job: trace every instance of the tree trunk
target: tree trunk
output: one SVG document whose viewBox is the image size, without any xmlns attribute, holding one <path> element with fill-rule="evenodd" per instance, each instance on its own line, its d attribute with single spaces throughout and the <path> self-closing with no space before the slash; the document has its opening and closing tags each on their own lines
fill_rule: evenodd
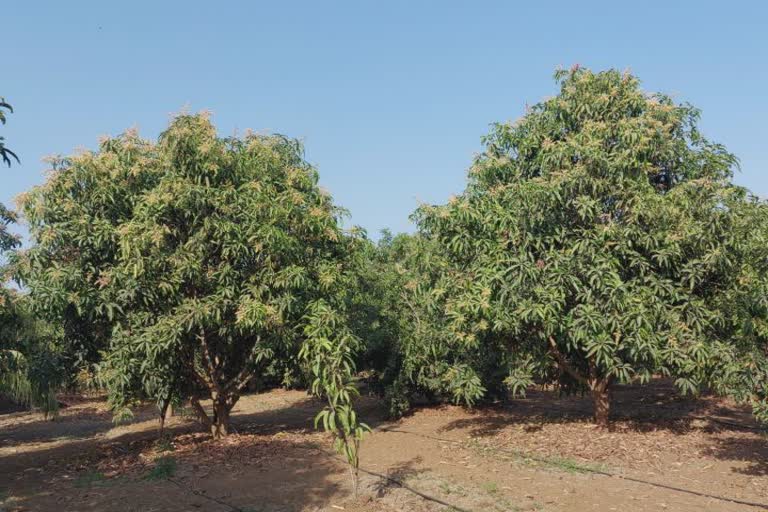
<svg viewBox="0 0 768 512">
<path fill-rule="evenodd" d="M 213 418 L 211 426 L 211 431 L 213 438 L 217 440 L 227 436 L 229 433 L 229 407 L 225 400 L 219 398 L 213 401 Z"/>
<path fill-rule="evenodd" d="M 195 411 L 198 420 L 205 428 L 210 429 L 211 427 L 211 421 L 199 401 L 199 397 L 193 395 L 190 399 L 190 403 Z"/>
<path fill-rule="evenodd" d="M 349 468 L 352 486 L 353 486 L 353 493 L 354 498 L 358 498 L 359 494 L 359 476 L 358 469 L 349 464 L 348 466 Z"/>
<path fill-rule="evenodd" d="M 212 416 L 208 415 L 200 403 L 199 398 L 193 396 L 189 401 L 196 412 L 199 420 L 202 425 L 211 432 L 213 438 L 218 440 L 228 436 L 231 431 L 230 420 L 230 413 L 239 398 L 238 394 L 226 396 L 212 393 Z"/>
<path fill-rule="evenodd" d="M 231 396 L 217 395 L 213 393 L 213 416 L 210 422 L 210 429 L 214 439 L 220 439 L 227 436 L 231 433 L 230 418 L 230 413 L 235 404 L 239 400 L 239 395 L 229 395 Z"/>
<path fill-rule="evenodd" d="M 611 397 L 610 382 L 606 379 L 598 381 L 590 385 L 593 398 L 594 410 L 594 420 L 597 425 L 604 428 L 608 426 L 610 413 Z"/>
<path fill-rule="evenodd" d="M 162 438 L 164 431 L 165 420 L 170 402 L 170 398 L 163 400 L 159 413 L 159 434 Z"/>
</svg>

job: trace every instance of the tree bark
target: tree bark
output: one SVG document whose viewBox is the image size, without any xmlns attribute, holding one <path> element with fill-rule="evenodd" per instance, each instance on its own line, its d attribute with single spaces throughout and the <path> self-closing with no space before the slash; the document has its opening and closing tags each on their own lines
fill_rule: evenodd
<svg viewBox="0 0 768 512">
<path fill-rule="evenodd" d="M 212 415 L 208 414 L 200 403 L 200 398 L 196 396 L 190 397 L 190 404 L 195 411 L 199 421 L 205 429 L 210 431 L 213 438 L 218 440 L 227 436 L 231 432 L 230 419 L 230 413 L 240 397 L 239 393 L 234 392 L 222 393 L 211 391 L 212 409 Z"/>
<path fill-rule="evenodd" d="M 210 419 L 202 406 L 199 401 L 199 397 L 193 396 L 190 400 L 190 404 L 197 414 L 198 420 L 205 428 L 210 430 L 212 423 Z"/>
<path fill-rule="evenodd" d="M 590 382 L 590 386 L 593 399 L 594 413 L 594 422 L 600 427 L 605 428 L 608 426 L 610 417 L 611 397 L 610 381 L 607 377 L 602 379 L 595 379 Z"/>
<path fill-rule="evenodd" d="M 591 391 L 593 399 L 594 415 L 594 420 L 597 426 L 605 429 L 609 424 L 611 400 L 611 385 L 613 380 L 612 376 L 603 374 L 600 370 L 594 358 L 590 358 L 588 362 L 589 368 L 589 377 L 587 381 L 588 386 Z"/>
<path fill-rule="evenodd" d="M 597 425 L 601 427 L 607 427 L 609 423 L 611 399 L 611 389 L 612 377 L 601 376 L 597 366 L 594 360 L 589 360 L 589 377 L 585 378 L 576 368 L 569 364 L 565 356 L 561 353 L 553 336 L 548 337 L 550 351 L 561 372 L 567 374 L 583 385 L 587 386 L 590 390 L 593 398 L 593 408 L 594 420 Z"/>
<path fill-rule="evenodd" d="M 211 427 L 211 433 L 214 439 L 217 440 L 227 436 L 229 433 L 229 411 L 226 403 L 219 399 L 213 401 L 213 419 Z"/>
<path fill-rule="evenodd" d="M 586 379 L 572 366 L 568 362 L 565 356 L 559 351 L 555 338 L 549 335 L 548 339 L 550 346 L 550 352 L 553 356 L 561 372 L 567 374 L 583 385 L 588 384 Z"/>
<path fill-rule="evenodd" d="M 164 431 L 165 420 L 170 402 L 170 398 L 163 400 L 159 413 L 159 434 L 162 438 Z"/>
<path fill-rule="evenodd" d="M 235 404 L 239 400 L 239 395 L 222 395 L 213 393 L 213 415 L 209 425 L 210 430 L 213 438 L 217 440 L 228 436 L 231 432 L 230 417 L 230 413 Z"/>
</svg>

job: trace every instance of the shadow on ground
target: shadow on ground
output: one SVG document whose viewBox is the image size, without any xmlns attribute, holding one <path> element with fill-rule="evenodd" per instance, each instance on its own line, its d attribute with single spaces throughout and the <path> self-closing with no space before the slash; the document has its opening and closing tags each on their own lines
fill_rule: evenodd
<svg viewBox="0 0 768 512">
<path fill-rule="evenodd" d="M 725 430 L 755 430 L 759 428 L 747 411 L 742 408 L 724 408 L 711 396 L 696 398 L 681 396 L 671 381 L 659 380 L 644 386 L 617 386 L 614 392 L 609 431 L 618 429 L 622 431 L 649 432 L 662 430 L 677 434 L 684 434 L 695 429 L 710 432 L 717 432 Z M 551 424 L 588 423 L 592 421 L 593 405 L 589 396 L 561 396 L 555 391 L 531 389 L 524 398 L 474 409 L 470 418 L 458 419 L 445 426 L 442 431 L 470 429 L 475 436 L 491 436 L 511 425 L 524 425 L 526 429 L 532 432 Z"/>
<path fill-rule="evenodd" d="M 706 451 L 712 456 L 722 460 L 737 461 L 741 461 L 745 463 L 744 467 L 734 469 L 734 471 L 743 474 L 753 476 L 768 476 L 768 436 L 764 435 L 746 438 L 744 437 L 719 439 L 714 447 L 707 447 Z"/>
<path fill-rule="evenodd" d="M 168 510 L 256 510 L 288 511 L 327 504 L 331 496 L 345 496 L 351 489 L 346 470 L 329 452 L 329 438 L 313 430 L 312 419 L 323 403 L 308 397 L 296 401 L 294 393 L 282 406 L 273 398 L 260 404 L 260 395 L 245 397 L 232 416 L 236 434 L 216 443 L 190 419 L 174 418 L 166 431 L 174 439 L 172 451 L 159 455 L 174 459 L 174 472 L 170 479 L 147 480 L 156 464 L 157 423 L 152 419 L 113 429 L 109 417 L 92 418 L 86 409 L 87 420 L 59 422 L 31 421 L 19 428 L 5 428 L 1 434 L 17 451 L 5 450 L 0 458 L 0 490 L 11 496 L 13 505 L 28 510 L 106 510 L 123 511 Z M 62 425 L 77 426 L 67 439 L 62 436 Z"/>
<path fill-rule="evenodd" d="M 119 511 L 244 510 L 287 511 L 328 507 L 349 496 L 351 487 L 345 467 L 330 452 L 330 437 L 314 430 L 313 419 L 324 403 L 298 392 L 276 390 L 268 393 L 244 396 L 236 406 L 232 416 L 235 435 L 216 443 L 190 418 L 173 418 L 167 430 L 173 438 L 173 451 L 158 454 L 156 422 L 151 408 L 139 414 L 133 424 L 114 428 L 104 409 L 81 405 L 80 413 L 52 422 L 40 421 L 22 413 L 0 416 L 0 491 L 7 491 L 17 505 L 29 510 Z M 360 414 L 373 428 L 379 427 L 379 450 L 396 450 L 402 457 L 389 466 L 368 473 L 371 494 L 391 501 L 399 482 L 418 479 L 434 468 L 407 449 L 420 446 L 387 440 L 387 430 L 411 426 L 416 432 L 401 432 L 446 441 L 466 448 L 466 439 L 525 452 L 539 448 L 565 454 L 570 448 L 578 461 L 589 460 L 597 452 L 581 449 L 588 444 L 601 445 L 605 453 L 635 454 L 654 443 L 658 454 L 678 450 L 683 458 L 691 446 L 711 459 L 735 461 L 733 472 L 755 476 L 768 476 L 768 444 L 746 410 L 712 397 L 693 399 L 681 397 L 669 381 L 656 381 L 645 387 L 619 387 L 615 394 L 612 429 L 596 435 L 590 421 L 592 410 L 589 397 L 559 397 L 554 393 L 533 389 L 525 399 L 467 410 L 448 408 L 434 416 L 424 407 L 402 422 L 387 423 L 381 401 L 370 397 L 360 399 Z M 147 480 L 160 455 L 174 459 L 175 469 L 170 478 Z M 422 498 L 443 506 L 441 501 L 420 494 Z"/>
<path fill-rule="evenodd" d="M 618 386 L 615 391 L 610 428 L 596 434 L 592 422 L 592 403 L 589 397 L 562 397 L 551 391 L 531 390 L 526 398 L 477 408 L 468 412 L 468 417 L 455 419 L 438 429 L 437 435 L 455 431 L 469 432 L 472 437 L 489 440 L 506 432 L 506 437 L 517 441 L 517 447 L 526 450 L 540 448 L 546 452 L 548 439 L 552 447 L 568 449 L 568 441 L 557 438 L 564 436 L 580 436 L 571 444 L 582 445 L 573 451 L 585 459 L 590 459 L 590 452 L 584 446 L 592 444 L 595 459 L 600 459 L 601 442 L 605 454 L 625 445 L 642 450 L 643 444 L 666 443 L 679 449 L 690 449 L 690 456 L 694 457 L 698 451 L 704 456 L 726 461 L 744 463 L 735 465 L 732 471 L 755 476 L 768 475 L 768 436 L 762 426 L 756 423 L 748 408 L 735 405 L 713 395 L 705 395 L 699 398 L 681 396 L 670 380 L 656 380 L 645 386 Z"/>
</svg>

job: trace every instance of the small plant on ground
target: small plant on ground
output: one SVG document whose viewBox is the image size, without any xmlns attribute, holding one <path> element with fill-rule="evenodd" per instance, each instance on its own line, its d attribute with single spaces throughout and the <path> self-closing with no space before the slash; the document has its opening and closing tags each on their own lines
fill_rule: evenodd
<svg viewBox="0 0 768 512">
<path fill-rule="evenodd" d="M 470 442 L 467 446 L 481 455 L 486 456 L 494 456 L 504 460 L 513 461 L 525 465 L 554 469 L 576 473 L 608 473 L 608 469 L 605 465 L 592 463 L 583 463 L 566 457 L 556 456 L 537 455 L 517 450 L 499 448 L 482 444 L 477 442 Z"/>
<path fill-rule="evenodd" d="M 177 463 L 175 458 L 169 456 L 165 456 L 157 459 L 154 467 L 149 471 L 145 477 L 146 480 L 165 480 L 172 477 L 175 473 L 177 468 Z"/>
<path fill-rule="evenodd" d="M 353 400 L 359 393 L 353 381 L 355 372 L 354 357 L 359 341 L 347 327 L 347 323 L 342 315 L 323 300 L 313 304 L 307 317 L 307 326 L 304 331 L 307 338 L 300 352 L 302 358 L 310 368 L 314 378 L 311 389 L 312 393 L 327 400 L 327 404 L 315 419 L 315 427 L 321 424 L 326 432 L 330 432 L 334 437 L 334 450 L 345 457 L 348 464 L 355 497 L 358 493 L 359 479 L 359 452 L 360 444 L 364 436 L 370 429 L 368 425 L 359 421 L 357 414 L 353 408 Z"/>
<path fill-rule="evenodd" d="M 165 435 L 159 439 L 155 443 L 155 449 L 159 452 L 165 452 L 174 451 L 175 447 L 173 443 L 173 439 L 169 436 Z"/>
<path fill-rule="evenodd" d="M 105 475 L 101 472 L 97 471 L 89 471 L 77 477 L 75 484 L 76 487 L 87 487 L 98 484 L 102 483 L 105 479 Z"/>
<path fill-rule="evenodd" d="M 498 486 L 496 482 L 490 481 L 486 482 L 485 482 L 480 486 L 484 489 L 483 490 L 490 494 L 494 494 L 498 492 Z"/>
</svg>

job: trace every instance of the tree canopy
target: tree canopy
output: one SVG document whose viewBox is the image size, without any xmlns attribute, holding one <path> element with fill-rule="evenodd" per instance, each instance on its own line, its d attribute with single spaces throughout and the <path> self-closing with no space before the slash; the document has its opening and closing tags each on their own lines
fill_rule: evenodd
<svg viewBox="0 0 768 512">
<path fill-rule="evenodd" d="M 353 318 L 358 319 L 360 337 L 367 342 L 361 365 L 375 372 L 375 386 L 385 395 L 390 415 L 396 417 L 407 411 L 415 399 L 424 398 L 472 405 L 487 392 L 481 383 L 477 369 L 489 366 L 483 356 L 484 347 L 469 347 L 452 328 L 444 314 L 453 269 L 435 241 L 419 234 L 399 234 L 394 236 L 386 230 L 377 244 L 368 245 L 353 308 Z"/>
<path fill-rule="evenodd" d="M 6 165 L 10 167 L 12 162 L 11 157 L 18 163 L 19 159 L 15 153 L 5 145 L 5 138 L 0 136 L 0 158 Z M 0 97 L 0 124 L 5 125 L 7 116 L 6 111 L 12 114 L 13 110 L 11 105 L 6 102 L 4 98 Z"/>
<path fill-rule="evenodd" d="M 304 161 L 302 147 L 297 141 L 278 135 L 220 138 L 205 115 L 182 115 L 153 143 L 131 132 L 102 142 L 98 150 L 59 160 L 47 182 L 31 191 L 22 202 L 36 244 L 23 256 L 24 281 L 37 299 L 38 311 L 64 319 L 68 333 L 87 359 L 97 360 L 116 412 L 125 409 L 133 400 L 149 396 L 161 400 L 178 394 L 191 398 L 200 416 L 216 437 L 228 434 L 229 413 L 249 381 L 271 361 L 279 358 L 308 373 L 298 354 L 320 305 L 343 316 L 345 274 L 356 240 L 340 228 L 339 219 L 344 213 L 317 184 L 317 171 Z M 211 397 L 214 409 L 211 416 L 199 405 L 199 399 Z"/>
<path fill-rule="evenodd" d="M 0 203 L 0 254 L 19 245 L 18 237 L 8 231 L 8 226 L 16 221 L 16 214 Z M 11 157 L 18 161 L 17 155 L 4 145 L 4 138 L 0 136 L 0 157 L 7 166 L 11 166 Z M 0 98 L 0 123 L 5 126 L 6 120 L 6 111 L 13 112 L 11 105 L 6 102 L 3 98 Z"/>
<path fill-rule="evenodd" d="M 466 190 L 443 205 L 424 205 L 413 214 L 419 232 L 394 236 L 386 231 L 376 245 L 358 229 L 341 229 L 345 213 L 318 184 L 318 172 L 306 162 L 300 142 L 277 134 L 221 138 L 206 115 L 179 115 L 156 140 L 144 140 L 134 130 L 102 141 L 97 150 L 54 159 L 47 181 L 21 197 L 20 207 L 30 226 L 31 247 L 11 253 L 12 270 L 25 291 L 0 290 L 0 343 L 1 366 L 42 370 L 38 397 L 85 369 L 106 387 L 117 418 L 127 415 L 135 402 L 152 398 L 163 412 L 170 402 L 188 401 L 216 438 L 229 433 L 229 413 L 251 381 L 303 386 L 328 400 L 316 421 L 335 434 L 337 449 L 357 468 L 359 442 L 366 430 L 351 405 L 357 389 L 352 380 L 358 366 L 370 371 L 375 390 L 386 394 L 392 415 L 402 414 L 417 396 L 472 405 L 480 399 L 522 394 L 533 383 L 552 385 L 567 393 L 591 392 L 598 424 L 608 422 L 613 386 L 670 375 L 684 393 L 695 393 L 706 386 L 752 403 L 759 418 L 768 420 L 768 205 L 732 182 L 739 161 L 724 146 L 707 140 L 698 129 L 699 110 L 661 94 L 644 92 L 635 76 L 613 70 L 596 73 L 577 67 L 555 73 L 560 93 L 528 109 L 517 123 L 494 124 L 470 170 Z M 6 230 L 17 214 L 0 206 L 0 250 L 15 249 L 19 242 Z M 35 357 L 21 359 L 16 346 Z"/>
<path fill-rule="evenodd" d="M 664 95 L 644 93 L 636 77 L 613 70 L 597 73 L 579 67 L 556 73 L 560 94 L 533 106 L 517 123 L 497 124 L 485 139 L 485 150 L 471 167 L 466 191 L 445 205 L 421 207 L 416 216 L 424 234 L 438 241 L 454 267 L 453 287 L 445 310 L 454 328 L 470 347 L 490 343 L 510 361 L 507 385 L 520 390 L 534 378 L 557 382 L 565 391 L 589 390 L 594 395 L 596 420 L 603 425 L 608 418 L 612 384 L 646 381 L 654 374 L 673 375 L 682 391 L 693 392 L 708 382 L 717 362 L 732 359 L 731 333 L 720 299 L 752 262 L 741 259 L 749 237 L 739 228 L 740 214 L 750 205 L 757 209 L 757 200 L 730 181 L 738 160 L 722 146 L 706 140 L 697 128 L 698 110 Z"/>
<path fill-rule="evenodd" d="M 59 330 L 54 326 L 35 318 L 30 309 L 30 297 L 8 286 L 14 272 L 6 261 L 20 245 L 20 237 L 9 231 L 9 226 L 17 222 L 17 214 L 0 203 L 0 391 L 18 402 L 40 408 L 46 415 L 57 412 L 58 406 L 56 393 L 66 373 L 62 370 Z M 0 157 L 9 167 L 12 163 L 10 156 L 19 162 L 16 154 L 4 145 L 4 139 L 0 136 Z M 0 97 L 0 123 L 6 124 L 6 111 L 13 112 L 12 107 Z"/>
</svg>

